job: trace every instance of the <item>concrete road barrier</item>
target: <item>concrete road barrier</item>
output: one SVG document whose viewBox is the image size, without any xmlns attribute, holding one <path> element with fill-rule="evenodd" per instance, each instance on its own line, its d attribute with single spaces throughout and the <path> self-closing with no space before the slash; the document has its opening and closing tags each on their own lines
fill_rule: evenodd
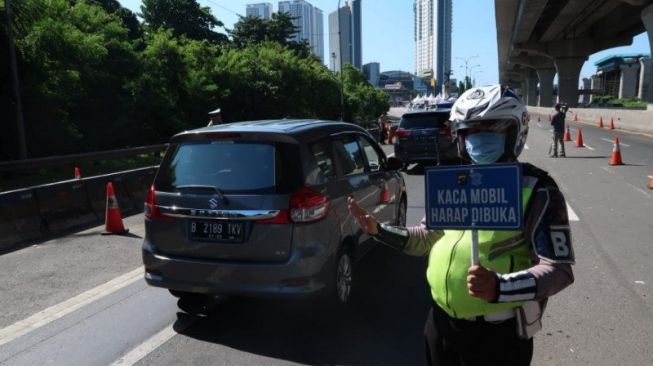
<svg viewBox="0 0 653 366">
<path fill-rule="evenodd" d="M 125 182 L 125 187 L 130 198 L 134 206 L 142 209 L 150 187 L 152 185 L 156 172 L 157 166 L 156 166 L 130 171 L 124 174 Z"/>
<path fill-rule="evenodd" d="M 137 208 L 130 198 L 126 190 L 124 174 L 122 172 L 105 175 L 86 178 L 83 179 L 87 195 L 91 208 L 101 221 L 105 221 L 107 192 L 107 183 L 112 182 L 120 210 L 122 215 L 134 213 L 143 206 Z"/>
<path fill-rule="evenodd" d="M 100 176 L 71 180 L 0 193 L 0 252 L 27 240 L 36 239 L 43 236 L 54 234 L 74 228 L 103 222 L 105 215 L 107 182 L 112 181 L 122 216 L 142 212 L 145 199 L 156 172 L 157 166 L 152 166 Z"/>
<path fill-rule="evenodd" d="M 98 216 L 92 211 L 82 180 L 71 180 L 63 182 L 32 187 L 35 193 L 38 201 L 40 216 L 43 220 L 48 231 L 55 232 L 66 230 L 74 227 L 91 223 L 99 220 Z"/>
<path fill-rule="evenodd" d="M 41 219 L 38 206 L 34 192 L 30 189 L 17 190 L 0 193 L 0 250 L 5 249 L 16 243 L 37 238 L 41 236 Z"/>
</svg>

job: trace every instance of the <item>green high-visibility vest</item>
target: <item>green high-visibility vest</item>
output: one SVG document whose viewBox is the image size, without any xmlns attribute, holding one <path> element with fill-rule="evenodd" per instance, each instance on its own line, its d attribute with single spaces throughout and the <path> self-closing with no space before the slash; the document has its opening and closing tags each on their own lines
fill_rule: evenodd
<svg viewBox="0 0 653 366">
<path fill-rule="evenodd" d="M 466 318 L 491 314 L 495 312 L 520 306 L 523 302 L 491 303 L 468 294 L 467 281 L 468 270 L 471 264 L 471 254 L 472 234 L 471 230 L 445 230 L 444 235 L 431 248 L 426 276 L 431 289 L 431 293 L 434 301 L 453 318 Z M 479 247 L 479 259 L 480 265 L 501 274 L 519 271 L 533 266 L 529 250 L 530 238 L 523 238 L 523 231 L 506 231 L 478 230 Z M 533 188 L 522 188 L 522 200 L 524 214 L 533 192 Z"/>
</svg>

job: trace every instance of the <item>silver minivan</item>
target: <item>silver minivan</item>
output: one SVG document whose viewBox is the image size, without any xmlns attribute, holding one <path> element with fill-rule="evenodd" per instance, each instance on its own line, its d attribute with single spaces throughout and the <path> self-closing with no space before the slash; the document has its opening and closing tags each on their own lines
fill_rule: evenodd
<svg viewBox="0 0 653 366">
<path fill-rule="evenodd" d="M 375 140 L 362 127 L 332 120 L 277 120 L 241 122 L 208 127 L 181 133 L 172 138 L 145 202 L 145 236 L 142 250 L 146 281 L 150 285 L 169 289 L 171 293 L 183 300 L 216 295 L 305 297 L 310 296 L 329 296 L 337 305 L 350 302 L 356 263 L 376 243 L 360 229 L 347 209 L 346 198 L 351 196 L 383 222 L 405 226 L 407 201 L 400 160 L 386 156 Z"/>
</svg>

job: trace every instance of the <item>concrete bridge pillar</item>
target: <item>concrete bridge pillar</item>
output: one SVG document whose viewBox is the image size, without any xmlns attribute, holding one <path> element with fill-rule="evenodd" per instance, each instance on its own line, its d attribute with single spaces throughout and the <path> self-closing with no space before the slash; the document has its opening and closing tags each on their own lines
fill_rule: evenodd
<svg viewBox="0 0 653 366">
<path fill-rule="evenodd" d="M 637 80 L 638 72 L 640 68 L 639 62 L 634 64 L 622 65 L 620 67 L 620 73 L 621 73 L 618 98 L 631 98 L 636 96 L 637 90 Z"/>
<path fill-rule="evenodd" d="M 539 80 L 539 107 L 551 107 L 553 104 L 553 80 L 555 76 L 556 72 L 556 68 L 538 68 L 536 70 Z"/>
<path fill-rule="evenodd" d="M 653 85 L 651 85 L 650 81 L 653 80 L 653 73 L 652 69 L 653 65 L 652 59 L 649 57 L 644 58 L 640 58 L 640 67 L 639 86 L 637 96 L 639 99 L 647 101 L 651 99 L 647 98 L 653 89 Z"/>
<path fill-rule="evenodd" d="M 642 23 L 643 23 L 647 31 L 651 53 L 653 56 L 653 5 L 650 5 L 644 9 L 641 14 Z M 649 71 L 647 79 L 645 82 L 648 86 L 648 92 L 646 98 L 648 102 L 648 110 L 653 110 L 653 73 Z"/>
<path fill-rule="evenodd" d="M 603 91 L 604 88 L 601 76 L 597 75 L 592 75 L 591 78 L 590 88 L 592 91 L 597 90 Z M 589 100 L 590 104 L 592 102 L 594 98 L 594 94 L 591 94 Z"/>
<path fill-rule="evenodd" d="M 538 106 L 537 93 L 537 88 L 538 78 L 536 74 L 531 68 L 527 75 L 525 80 L 526 88 L 526 104 L 529 106 Z"/>
<path fill-rule="evenodd" d="M 558 73 L 558 102 L 565 102 L 572 108 L 577 106 L 578 100 L 578 88 L 580 71 L 584 63 L 587 59 L 587 55 L 583 57 L 558 57 L 554 60 Z"/>
</svg>

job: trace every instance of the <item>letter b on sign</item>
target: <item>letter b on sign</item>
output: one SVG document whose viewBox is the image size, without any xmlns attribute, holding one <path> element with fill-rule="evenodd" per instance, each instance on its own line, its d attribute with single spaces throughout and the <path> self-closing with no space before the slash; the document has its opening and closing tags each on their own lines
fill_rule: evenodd
<svg viewBox="0 0 653 366">
<path fill-rule="evenodd" d="M 555 256 L 558 258 L 565 258 L 570 255 L 570 251 L 566 233 L 561 231 L 551 231 L 550 234 L 554 251 Z"/>
</svg>

